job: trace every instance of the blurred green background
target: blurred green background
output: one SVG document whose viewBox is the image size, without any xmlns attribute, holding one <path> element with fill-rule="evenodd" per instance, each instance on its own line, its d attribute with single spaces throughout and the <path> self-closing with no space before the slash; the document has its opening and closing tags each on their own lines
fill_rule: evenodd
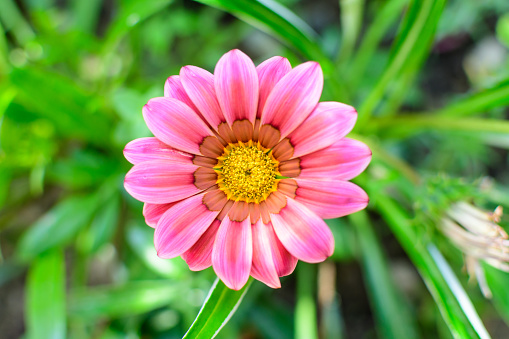
<svg viewBox="0 0 509 339">
<path fill-rule="evenodd" d="M 486 267 L 493 300 L 487 300 L 465 272 L 463 256 L 435 227 L 453 201 L 469 200 L 491 210 L 498 205 L 509 207 L 508 149 L 509 145 L 509 2 L 505 0 L 414 0 L 270 0 L 258 1 L 116 0 L 0 0 L 0 338 L 181 338 L 195 318 L 216 276 L 212 269 L 192 273 L 181 259 L 159 260 L 153 246 L 153 229 L 145 225 L 140 204 L 123 190 L 123 177 L 131 166 L 121 155 L 127 141 L 150 135 L 140 110 L 150 97 L 162 96 L 165 78 L 178 73 L 181 66 L 192 64 L 212 71 L 219 57 L 232 48 L 240 48 L 257 63 L 275 55 L 287 56 L 294 66 L 309 59 L 321 62 L 326 79 L 322 100 L 342 101 L 359 108 L 359 121 L 353 136 L 366 142 L 373 149 L 373 163 L 356 182 L 367 190 L 372 200 L 367 211 L 348 218 L 327 221 L 336 236 L 336 252 L 327 262 L 317 265 L 299 264 L 296 272 L 282 281 L 283 289 L 273 290 L 255 281 L 234 316 L 217 338 L 453 338 L 483 338 L 483 324 L 493 338 L 509 338 L 509 274 Z M 479 328 L 475 316 L 457 294 L 466 290 L 482 322 Z M 460 284 L 451 282 L 442 262 L 443 256 Z"/>
</svg>

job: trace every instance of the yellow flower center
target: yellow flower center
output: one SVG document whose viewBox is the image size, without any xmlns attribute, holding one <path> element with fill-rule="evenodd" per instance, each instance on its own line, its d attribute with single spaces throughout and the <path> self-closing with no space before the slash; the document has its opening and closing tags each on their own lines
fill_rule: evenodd
<svg viewBox="0 0 509 339">
<path fill-rule="evenodd" d="M 226 147 L 222 156 L 218 158 L 218 163 L 215 168 L 218 173 L 218 178 L 217 182 L 220 189 L 226 193 L 229 199 L 239 201 L 254 202 L 258 203 L 264 200 L 273 192 L 277 190 L 277 183 L 279 182 L 278 161 L 272 156 L 272 150 L 266 149 L 250 140 L 248 143 L 242 143 L 230 144 Z"/>
</svg>

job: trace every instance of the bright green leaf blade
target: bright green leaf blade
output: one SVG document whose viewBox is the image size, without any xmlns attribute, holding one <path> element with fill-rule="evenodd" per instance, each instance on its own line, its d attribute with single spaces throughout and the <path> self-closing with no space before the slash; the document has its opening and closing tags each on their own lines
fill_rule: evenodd
<svg viewBox="0 0 509 339">
<path fill-rule="evenodd" d="M 64 256 L 62 250 L 57 249 L 40 256 L 34 260 L 28 274 L 27 290 L 26 311 L 27 338 L 31 339 L 42 338 L 62 339 L 66 338 L 66 320 L 65 297 L 65 267 Z"/>
<path fill-rule="evenodd" d="M 215 337 L 221 329 L 229 320 L 233 315 L 240 304 L 252 281 L 251 277 L 244 287 L 238 291 L 231 290 L 221 281 L 217 278 L 209 293 L 209 294 L 195 320 L 183 338 L 184 339 L 210 339 Z"/>
<path fill-rule="evenodd" d="M 509 79 L 508 79 L 491 88 L 485 90 L 467 97 L 461 100 L 451 104 L 437 111 L 436 114 L 441 115 L 455 117 L 479 114 L 493 108 L 507 106 L 509 105 Z"/>
<path fill-rule="evenodd" d="M 500 315 L 502 316 L 508 326 L 509 324 L 509 273 L 507 272 L 501 271 L 485 263 L 483 266 L 486 278 L 486 281 L 492 293 L 492 299 L 495 306 Z"/>
<path fill-rule="evenodd" d="M 42 217 L 24 233 L 19 243 L 16 253 L 17 257 L 22 260 L 29 260 L 49 249 L 66 243 L 82 228 L 88 223 L 96 207 L 97 202 L 95 194 L 87 196 L 74 196 L 64 200 L 54 207 Z"/>
<path fill-rule="evenodd" d="M 414 319 L 411 318 L 410 311 L 404 303 L 401 295 L 399 295 L 390 274 L 386 256 L 365 212 L 363 211 L 350 215 L 350 218 L 356 227 L 361 251 L 361 259 L 364 278 L 378 326 L 381 337 L 386 338 L 400 339 L 414 338 L 418 337 Z"/>
<path fill-rule="evenodd" d="M 392 56 L 383 74 L 373 89 L 359 109 L 359 118 L 357 126 L 362 126 L 367 122 L 389 87 L 387 86 L 401 74 L 408 72 L 414 72 L 423 61 L 429 50 L 439 18 L 445 4 L 445 0 L 431 0 L 429 1 L 414 1 L 408 12 L 399 35 L 394 44 Z"/>
<path fill-rule="evenodd" d="M 50 71 L 34 68 L 14 68 L 10 75 L 10 79 L 18 92 L 17 100 L 21 101 L 23 105 L 41 116 L 50 120 L 60 134 L 64 136 L 80 138 L 92 143 L 103 145 L 108 143 L 111 124 L 107 116 L 97 112 L 91 107 L 91 94 L 79 87 L 70 79 Z"/>
<path fill-rule="evenodd" d="M 90 0 L 86 1 L 76 0 L 72 0 L 71 3 L 73 12 L 73 16 L 74 26 L 81 31 L 89 33 L 93 33 L 96 28 L 100 15 L 102 2 L 101 0 Z"/>
<path fill-rule="evenodd" d="M 295 310 L 295 339 L 317 339 L 318 337 L 317 319 L 315 298 L 316 272 L 316 265 L 300 262 L 297 268 L 297 298 Z"/>
<path fill-rule="evenodd" d="M 342 37 L 340 53 L 338 56 L 338 61 L 339 63 L 345 60 L 348 60 L 355 47 L 359 33 L 361 28 L 364 9 L 364 0 L 339 0 L 341 20 Z"/>
<path fill-rule="evenodd" d="M 404 6 L 409 0 L 391 0 L 386 2 L 377 14 L 373 23 L 369 27 L 364 37 L 358 50 L 352 59 L 352 62 L 346 71 L 350 78 L 349 85 L 355 88 L 362 78 L 369 62 L 373 57 L 378 46 L 388 30 L 400 16 Z"/>
<path fill-rule="evenodd" d="M 420 132 L 430 130 L 436 131 L 455 132 L 486 133 L 509 134 L 509 121 L 493 119 L 469 118 L 458 118 L 438 116 L 429 114 L 418 114 L 416 115 L 403 115 L 392 118 L 371 119 L 370 127 L 379 131 L 379 133 L 393 137 L 405 137 Z"/>
<path fill-rule="evenodd" d="M 288 9 L 275 1 L 271 0 L 262 0 L 258 1 L 244 0 L 233 1 L 227 0 L 196 0 L 203 3 L 226 11 L 255 26 L 277 37 L 300 52 L 306 57 L 317 61 L 321 63 L 323 67 L 330 67 L 330 61 L 324 54 L 317 43 L 317 34 L 303 21 Z"/>
<path fill-rule="evenodd" d="M 148 1 L 125 1 L 119 12 L 110 26 L 106 35 L 105 50 L 108 50 L 113 45 L 135 26 L 146 19 L 162 10 L 170 4 L 173 0 L 150 0 Z"/>
<path fill-rule="evenodd" d="M 110 240 L 116 228 L 120 212 L 120 197 L 117 191 L 117 193 L 107 197 L 108 198 L 99 209 L 96 215 L 93 219 L 90 227 L 80 240 L 79 246 L 85 253 L 93 253 L 100 249 L 102 246 Z"/>
<path fill-rule="evenodd" d="M 376 199 L 376 208 L 377 208 L 416 267 L 435 301 L 449 329 L 455 338 L 490 338 L 474 309 L 464 306 L 471 303 L 467 295 L 446 263 L 440 260 L 441 256 L 435 246 L 425 238 L 424 234 L 412 224 L 411 220 L 399 206 L 385 196 Z"/>
<path fill-rule="evenodd" d="M 24 18 L 15 1 L 11 0 L 2 0 L 0 3 L 0 17 L 6 31 L 10 31 L 19 44 L 23 45 L 34 38 L 35 34 L 30 26 Z"/>
<path fill-rule="evenodd" d="M 180 257 L 171 259 L 163 259 L 157 256 L 156 250 L 154 246 L 154 229 L 140 222 L 128 223 L 126 237 L 127 242 L 138 257 L 145 265 L 147 268 L 161 276 L 171 279 L 184 279 L 189 272 L 189 269 L 187 265 Z"/>
<path fill-rule="evenodd" d="M 172 282 L 168 280 L 156 280 L 152 281 L 144 281 L 130 282 L 121 286 L 114 286 L 91 288 L 73 291 L 69 298 L 69 314 L 73 316 L 92 319 L 99 317 L 115 317 L 130 316 L 136 314 L 141 314 L 167 305 L 181 297 L 183 286 L 178 283 Z"/>
</svg>

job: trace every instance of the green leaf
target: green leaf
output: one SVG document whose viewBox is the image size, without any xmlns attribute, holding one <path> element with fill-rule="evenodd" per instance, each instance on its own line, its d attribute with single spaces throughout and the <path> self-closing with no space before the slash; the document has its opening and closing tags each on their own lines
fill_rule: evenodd
<svg viewBox="0 0 509 339">
<path fill-rule="evenodd" d="M 158 257 L 154 245 L 154 229 L 144 224 L 140 226 L 141 222 L 134 222 L 127 225 L 126 239 L 133 251 L 146 266 L 148 268 L 154 272 L 166 278 L 179 279 L 183 279 L 185 275 L 189 272 L 188 266 L 180 257 L 171 259 L 163 259 Z"/>
<path fill-rule="evenodd" d="M 205 4 L 224 10 L 257 27 L 277 37 L 300 52 L 306 57 L 317 61 L 321 63 L 323 67 L 328 69 L 325 72 L 332 67 L 330 60 L 323 53 L 317 42 L 317 34 L 303 21 L 291 11 L 277 2 L 272 0 L 261 0 L 257 1 L 247 0 L 229 1 L 231 0 L 196 0 Z"/>
<path fill-rule="evenodd" d="M 404 6 L 409 0 L 390 0 L 385 3 L 382 8 L 378 11 L 373 23 L 369 27 L 364 37 L 358 50 L 353 58 L 351 63 L 346 71 L 350 78 L 349 85 L 357 88 L 357 85 L 364 75 L 366 68 L 376 51 L 379 44 L 388 30 L 400 16 Z"/>
<path fill-rule="evenodd" d="M 471 118 L 460 118 L 438 116 L 430 114 L 418 114 L 416 115 L 403 115 L 392 118 L 388 118 L 372 119 L 369 127 L 376 129 L 379 133 L 393 137 L 404 137 L 419 132 L 428 130 L 452 132 L 486 133 L 509 134 L 509 121 L 493 119 Z"/>
<path fill-rule="evenodd" d="M 97 197 L 94 195 L 86 196 L 75 196 L 67 198 L 54 207 L 42 217 L 23 234 L 19 243 L 16 253 L 17 257 L 22 260 L 28 260 L 50 249 L 64 244 L 70 241 L 80 229 L 87 225 L 93 214 L 97 205 Z"/>
<path fill-rule="evenodd" d="M 103 145 L 109 141 L 110 123 L 108 117 L 101 112 L 96 112 L 93 107 L 94 100 L 91 100 L 92 94 L 77 86 L 75 81 L 50 71 L 34 68 L 14 68 L 10 75 L 10 79 L 18 92 L 17 100 L 21 101 L 23 105 L 39 115 L 50 120 L 61 135 L 83 139 L 96 144 Z"/>
<path fill-rule="evenodd" d="M 359 33 L 361 28 L 364 9 L 364 0 L 339 0 L 340 8 L 342 35 L 341 48 L 338 57 L 338 62 L 340 63 L 344 60 L 348 60 L 356 44 Z"/>
<path fill-rule="evenodd" d="M 141 314 L 168 305 L 179 298 L 184 288 L 181 283 L 177 283 L 166 280 L 155 280 L 151 281 L 144 281 L 130 282 L 120 286 L 114 286 L 91 288 L 86 288 L 73 291 L 70 295 L 69 306 L 69 313 L 73 316 L 86 318 L 130 316 L 136 314 Z"/>
<path fill-rule="evenodd" d="M 192 325 L 182 339 L 210 339 L 215 337 L 221 329 L 229 320 L 233 315 L 240 304 L 252 281 L 251 277 L 244 287 L 238 291 L 231 290 L 221 281 L 217 278 L 209 293 L 209 294 Z"/>
<path fill-rule="evenodd" d="M 505 322 L 509 325 L 509 273 L 497 269 L 487 264 L 483 264 L 485 274 L 487 283 L 492 293 L 492 299 L 495 306 L 500 315 L 504 318 Z"/>
<path fill-rule="evenodd" d="M 488 110 L 498 107 L 509 106 L 509 78 L 493 87 L 472 95 L 470 95 L 437 111 L 435 114 L 454 117 L 474 115 L 486 112 Z"/>
<path fill-rule="evenodd" d="M 87 0 L 89 1 L 72 0 L 71 2 L 72 8 L 74 25 L 78 30 L 89 33 L 94 33 L 100 16 L 102 1 L 100 0 Z"/>
<path fill-rule="evenodd" d="M 498 40 L 507 47 L 509 48 L 509 13 L 506 13 L 498 19 L 496 29 L 496 35 Z"/>
<path fill-rule="evenodd" d="M 295 309 L 295 339 L 318 339 L 317 314 L 315 299 L 316 277 L 316 265 L 300 262 L 297 268 L 297 299 Z"/>
<path fill-rule="evenodd" d="M 120 197 L 117 191 L 112 195 L 108 195 L 106 200 L 104 200 L 102 205 L 93 219 L 90 227 L 80 239 L 79 246 L 84 253 L 93 253 L 100 249 L 102 246 L 110 240 L 113 234 L 116 229 L 120 212 Z"/>
<path fill-rule="evenodd" d="M 402 296 L 398 293 L 390 274 L 386 256 L 367 216 L 366 211 L 360 211 L 349 216 L 357 229 L 359 242 L 361 251 L 361 257 L 364 279 L 378 326 L 380 337 L 385 338 L 402 339 L 418 337 L 414 319 L 412 319 L 410 311 L 403 301 Z"/>
<path fill-rule="evenodd" d="M 106 35 L 106 41 L 104 45 L 106 50 L 112 46 L 135 26 L 151 16 L 159 12 L 170 4 L 173 0 L 156 0 L 140 1 L 133 0 L 129 1 L 124 1 L 119 12 L 110 26 Z"/>
<path fill-rule="evenodd" d="M 438 250 L 426 237 L 422 229 L 414 226 L 410 219 L 396 203 L 384 196 L 376 200 L 376 207 L 416 267 L 435 301 L 451 333 L 457 338 L 491 338 L 480 320 L 468 296 L 447 263 Z"/>
<path fill-rule="evenodd" d="M 413 79 L 413 77 L 404 78 L 407 72 L 415 73 L 420 66 L 429 51 L 439 19 L 445 4 L 445 0 L 431 0 L 429 1 L 413 1 L 408 11 L 399 33 L 393 45 L 392 56 L 383 74 L 375 86 L 362 105 L 359 110 L 359 119 L 357 126 L 362 126 L 367 122 L 375 109 L 388 89 L 390 83 L 396 81 L 401 74 L 406 81 Z"/>
<path fill-rule="evenodd" d="M 55 339 L 66 338 L 66 321 L 65 298 L 65 266 L 63 250 L 57 249 L 40 256 L 34 260 L 28 274 L 27 288 L 26 313 L 27 338 L 50 338 Z"/>
</svg>

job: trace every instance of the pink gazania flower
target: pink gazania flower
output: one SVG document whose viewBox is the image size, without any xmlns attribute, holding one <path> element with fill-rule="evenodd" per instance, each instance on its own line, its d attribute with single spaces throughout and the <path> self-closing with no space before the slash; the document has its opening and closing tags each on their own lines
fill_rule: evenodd
<svg viewBox="0 0 509 339">
<path fill-rule="evenodd" d="M 313 263 L 322 262 L 334 252 L 334 237 L 322 218 L 337 218 L 366 208 L 368 196 L 362 189 L 348 181 L 366 168 L 371 158 L 371 151 L 364 143 L 344 137 L 354 126 L 358 114 L 353 107 L 337 102 L 319 102 L 323 85 L 323 74 L 318 62 L 307 62 L 292 69 L 288 60 L 282 57 L 273 57 L 255 67 L 251 59 L 239 50 L 233 50 L 220 57 L 213 74 L 198 67 L 184 66 L 179 75 L 167 78 L 163 97 L 153 98 L 143 107 L 143 116 L 154 137 L 136 139 L 125 146 L 124 155 L 134 166 L 125 177 L 125 188 L 135 198 L 145 203 L 143 211 L 147 224 L 155 228 L 154 242 L 159 258 L 182 257 L 193 271 L 212 266 L 217 275 L 229 288 L 237 290 L 243 287 L 250 275 L 273 288 L 280 288 L 279 277 L 291 274 L 298 260 Z"/>
</svg>

